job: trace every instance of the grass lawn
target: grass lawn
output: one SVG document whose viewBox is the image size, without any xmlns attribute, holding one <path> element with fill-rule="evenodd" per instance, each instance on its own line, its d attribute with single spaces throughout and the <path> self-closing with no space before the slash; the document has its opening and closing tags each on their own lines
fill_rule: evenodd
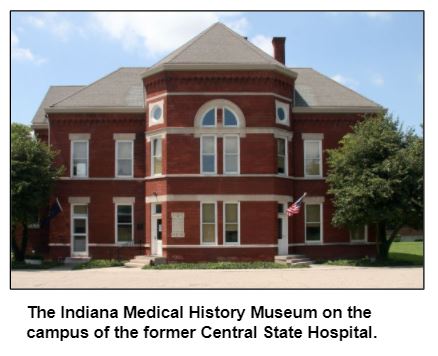
<svg viewBox="0 0 438 356">
<path fill-rule="evenodd" d="M 189 263 L 178 263 L 162 264 L 151 266 L 147 265 L 142 268 L 145 269 L 164 270 L 181 269 L 270 269 L 293 268 L 304 268 L 309 267 L 304 265 L 289 266 L 272 262 L 257 261 L 259 262 L 211 262 Z"/>
<path fill-rule="evenodd" d="M 341 259 L 337 260 L 319 261 L 319 263 L 324 264 L 342 266 L 423 266 L 423 242 L 392 242 L 389 253 L 389 260 L 382 262 L 374 261 L 368 258 L 365 258 L 357 260 Z"/>
<path fill-rule="evenodd" d="M 124 266 L 124 262 L 123 261 L 111 259 L 112 260 L 98 259 L 93 259 L 89 261 L 88 262 L 76 265 L 72 268 L 75 270 L 82 269 L 103 268 Z"/>
<path fill-rule="evenodd" d="M 27 264 L 24 262 L 11 261 L 11 269 L 14 270 L 40 270 L 49 269 L 54 267 L 61 266 L 63 263 L 55 261 L 43 261 L 42 264 L 38 265 Z"/>
</svg>

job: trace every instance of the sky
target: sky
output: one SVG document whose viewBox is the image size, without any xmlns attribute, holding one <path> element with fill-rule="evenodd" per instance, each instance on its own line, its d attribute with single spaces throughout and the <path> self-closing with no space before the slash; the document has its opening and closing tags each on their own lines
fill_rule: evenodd
<svg viewBox="0 0 438 356">
<path fill-rule="evenodd" d="M 420 125 L 423 121 L 423 14 L 418 12 L 184 12 L 73 12 L 13 12 L 11 22 L 11 121 L 29 124 L 50 85 L 87 85 L 120 67 L 148 67 L 217 21 L 221 21 L 272 55 L 272 36 L 286 37 L 286 65 L 292 67 L 311 67 L 383 106 L 403 123 L 405 128 L 411 127 L 420 132 Z"/>
</svg>

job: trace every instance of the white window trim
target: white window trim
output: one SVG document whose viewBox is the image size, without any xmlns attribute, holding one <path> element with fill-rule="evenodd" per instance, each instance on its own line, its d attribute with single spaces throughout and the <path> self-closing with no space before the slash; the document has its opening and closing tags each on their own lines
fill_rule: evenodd
<svg viewBox="0 0 438 356">
<path fill-rule="evenodd" d="M 304 205 L 304 222 L 305 242 L 307 244 L 323 244 L 324 240 L 323 219 L 323 203 L 309 203 L 305 202 Z M 312 241 L 314 240 L 308 241 L 307 238 L 307 205 L 319 205 L 320 207 L 320 240 L 318 241 Z"/>
<path fill-rule="evenodd" d="M 164 122 L 164 100 L 161 100 L 157 101 L 148 103 L 148 125 L 149 127 L 161 124 L 165 123 Z M 159 106 L 161 109 L 161 115 L 160 119 L 156 120 L 152 115 L 152 110 L 154 106 Z"/>
<path fill-rule="evenodd" d="M 163 140 L 161 136 L 156 136 L 158 137 L 152 137 L 150 143 L 150 150 L 151 154 L 150 156 L 151 172 L 151 176 L 155 176 L 155 177 L 164 175 L 163 174 Z M 158 140 L 160 141 L 161 149 L 161 165 L 162 163 L 161 169 L 161 173 L 155 173 L 154 164 L 154 158 L 159 156 L 154 156 L 154 143 L 157 139 Z"/>
<path fill-rule="evenodd" d="M 368 225 L 365 225 L 364 228 L 364 239 L 360 240 L 353 240 L 352 237 L 352 231 L 350 230 L 349 229 L 350 243 L 354 244 L 358 244 L 366 242 L 368 242 Z"/>
<path fill-rule="evenodd" d="M 290 126 L 290 104 L 277 100 L 275 100 L 275 112 L 276 124 L 279 124 L 285 126 Z M 280 120 L 277 113 L 278 109 L 278 108 L 282 108 L 284 110 L 285 114 L 285 118 L 284 120 Z"/>
<path fill-rule="evenodd" d="M 217 136 L 215 135 L 202 135 L 200 138 L 200 170 L 202 175 L 216 175 L 217 173 Z M 214 138 L 214 172 L 204 172 L 203 167 L 203 139 L 208 137 L 210 137 Z"/>
<path fill-rule="evenodd" d="M 223 202 L 223 244 L 226 245 L 240 245 L 240 226 L 241 228 L 240 219 L 240 202 L 236 201 L 235 202 L 229 201 L 226 202 Z M 237 223 L 238 227 L 237 234 L 237 242 L 226 242 L 226 209 L 226 205 L 230 205 L 228 204 L 237 204 Z"/>
<path fill-rule="evenodd" d="M 208 202 L 207 201 L 203 202 L 200 202 L 200 245 L 214 245 L 214 246 L 218 245 L 218 225 L 217 202 L 212 201 Z M 203 210 L 202 208 L 204 204 L 212 204 L 214 205 L 215 213 L 214 211 L 215 219 L 215 227 L 214 232 L 215 230 L 215 241 L 213 242 L 203 242 Z"/>
<path fill-rule="evenodd" d="M 89 254 L 89 226 L 88 222 L 89 218 L 88 203 L 75 203 L 70 203 L 70 256 L 73 256 L 75 254 L 74 247 L 74 235 L 84 235 L 82 234 L 75 234 L 74 231 L 74 224 L 73 222 L 74 218 L 81 218 L 85 219 L 86 223 L 86 227 L 85 240 L 86 250 L 83 254 L 84 256 L 88 256 Z M 84 205 L 88 206 L 87 207 L 87 213 L 86 215 L 82 214 L 74 214 L 74 207 L 77 206 L 82 206 Z"/>
<path fill-rule="evenodd" d="M 224 135 L 223 138 L 223 174 L 226 175 L 236 175 L 240 174 L 240 136 L 238 135 Z M 237 171 L 235 172 L 227 172 L 226 169 L 226 159 L 225 142 L 228 137 L 233 137 L 237 138 Z"/>
<path fill-rule="evenodd" d="M 132 203 L 124 203 L 116 202 L 115 205 L 115 222 L 114 226 L 115 230 L 115 244 L 121 246 L 134 244 L 134 227 L 135 226 L 134 219 L 134 204 Z M 132 225 L 131 234 L 131 241 L 118 241 L 118 218 L 117 214 L 118 210 L 118 206 L 131 206 L 131 227 Z"/>
<path fill-rule="evenodd" d="M 311 139 L 313 140 L 304 140 L 303 143 L 303 148 L 304 154 L 303 159 L 304 177 L 309 178 L 321 178 L 323 175 L 323 171 L 322 173 L 323 168 L 322 161 L 323 161 L 322 150 L 322 140 L 317 140 Z M 310 175 L 306 173 L 306 154 L 307 152 L 306 147 L 306 143 L 313 143 L 311 142 L 316 142 L 318 143 L 320 160 L 319 161 L 319 168 L 320 174 L 316 175 Z"/>
<path fill-rule="evenodd" d="M 134 141 L 132 140 L 116 140 L 115 151 L 115 177 L 120 178 L 133 178 L 134 172 Z M 118 172 L 118 157 L 119 143 L 131 143 L 131 174 L 129 175 L 119 175 Z"/>
<path fill-rule="evenodd" d="M 276 163 L 277 161 L 276 170 L 277 170 L 276 174 L 280 176 L 288 176 L 289 174 L 288 170 L 289 166 L 288 158 L 289 160 L 288 153 L 288 139 L 284 137 L 276 137 L 276 146 L 277 150 L 276 157 Z M 280 139 L 284 141 L 285 143 L 285 172 L 283 173 L 279 173 L 278 170 L 278 155 L 279 157 L 278 150 L 277 140 Z"/>
<path fill-rule="evenodd" d="M 71 140 L 70 143 L 70 177 L 76 179 L 82 179 L 89 178 L 89 171 L 90 167 L 89 162 L 89 140 L 83 139 L 79 140 Z M 87 151 L 87 174 L 84 176 L 76 176 L 72 173 L 74 173 L 74 159 L 73 148 L 75 143 L 86 143 Z"/>
</svg>

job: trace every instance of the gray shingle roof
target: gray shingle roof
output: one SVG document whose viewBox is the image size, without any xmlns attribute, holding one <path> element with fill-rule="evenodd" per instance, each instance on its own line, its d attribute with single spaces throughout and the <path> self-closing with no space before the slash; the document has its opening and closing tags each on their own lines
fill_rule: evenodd
<svg viewBox="0 0 438 356">
<path fill-rule="evenodd" d="M 44 98 L 36 112 L 32 120 L 32 124 L 46 124 L 47 120 L 45 117 L 45 113 L 44 109 L 50 106 L 68 96 L 78 91 L 85 86 L 51 86 L 48 90 Z"/>
<path fill-rule="evenodd" d="M 308 107 L 315 108 L 357 107 L 370 108 L 380 108 L 380 105 L 361 95 L 351 89 L 344 86 L 332 79 L 318 72 L 311 68 L 290 68 L 298 74 L 295 84 L 295 106 L 304 108 Z"/>
<path fill-rule="evenodd" d="M 142 109 L 144 106 L 144 92 L 141 78 L 141 74 L 147 68 L 143 67 L 137 68 L 120 68 L 104 77 L 87 86 L 50 106 L 53 108 L 62 108 L 66 109 L 71 108 L 130 108 L 134 109 L 137 108 Z"/>
<path fill-rule="evenodd" d="M 150 68 L 152 69 L 164 64 L 264 64 L 285 66 L 278 61 L 226 26 L 218 22 L 205 30 L 188 42 L 171 53 L 153 66 Z"/>
</svg>

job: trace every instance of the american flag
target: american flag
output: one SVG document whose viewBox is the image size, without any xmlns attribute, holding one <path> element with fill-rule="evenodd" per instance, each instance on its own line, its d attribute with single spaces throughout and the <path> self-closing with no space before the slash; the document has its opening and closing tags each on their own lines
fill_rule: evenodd
<svg viewBox="0 0 438 356">
<path fill-rule="evenodd" d="M 296 214 L 299 214 L 303 199 L 307 194 L 308 193 L 304 193 L 299 199 L 290 206 L 287 210 L 287 214 L 288 216 L 292 216 Z"/>
</svg>

